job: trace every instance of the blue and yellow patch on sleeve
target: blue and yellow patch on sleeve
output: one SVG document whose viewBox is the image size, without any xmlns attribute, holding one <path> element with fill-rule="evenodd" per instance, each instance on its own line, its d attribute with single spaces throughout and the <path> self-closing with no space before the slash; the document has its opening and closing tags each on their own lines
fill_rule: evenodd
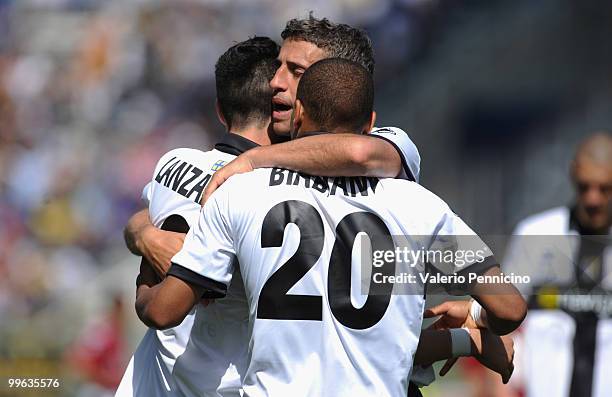
<svg viewBox="0 0 612 397">
<path fill-rule="evenodd" d="M 217 160 L 213 165 L 211 168 L 212 171 L 217 171 L 222 168 L 227 164 L 227 162 L 222 160 Z"/>
</svg>

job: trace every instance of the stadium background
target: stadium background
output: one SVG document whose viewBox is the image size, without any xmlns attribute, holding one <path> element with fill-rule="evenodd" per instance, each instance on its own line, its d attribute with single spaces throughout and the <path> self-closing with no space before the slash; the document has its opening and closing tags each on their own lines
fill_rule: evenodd
<svg viewBox="0 0 612 397">
<path fill-rule="evenodd" d="M 277 39 L 287 19 L 307 16 L 309 12 L 366 28 L 374 41 L 377 59 L 377 108 L 379 125 L 397 125 L 409 132 L 422 153 L 422 184 L 444 197 L 459 214 L 483 234 L 508 234 L 519 219 L 548 207 L 569 203 L 573 197 L 566 172 L 575 144 L 592 131 L 612 125 L 612 51 L 607 38 L 612 36 L 612 3 L 604 1 L 531 0 L 503 1 L 406 0 L 279 1 L 217 0 L 166 1 L 146 0 L 115 1 L 95 0 L 0 0 L 0 382 L 0 395 L 101 396 L 99 384 L 112 384 L 120 375 L 143 331 L 133 311 L 133 287 L 138 261 L 124 248 L 121 231 L 129 215 L 140 207 L 139 194 L 161 153 L 178 146 L 208 148 L 223 131 L 214 116 L 214 61 L 231 44 L 258 33 Z M 474 395 L 463 371 L 457 369 L 425 391 L 427 396 Z M 6 388 L 8 377 L 53 377 L 61 382 L 60 389 L 17 391 Z M 95 371 L 85 367 L 83 357 L 95 357 Z"/>
</svg>

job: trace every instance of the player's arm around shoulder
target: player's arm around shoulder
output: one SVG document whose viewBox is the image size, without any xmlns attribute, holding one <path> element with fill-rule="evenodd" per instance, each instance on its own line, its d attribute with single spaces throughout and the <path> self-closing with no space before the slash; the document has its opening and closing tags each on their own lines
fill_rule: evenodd
<svg viewBox="0 0 612 397">
<path fill-rule="evenodd" d="M 254 148 L 240 155 L 213 176 L 204 193 L 204 201 L 232 175 L 248 172 L 254 169 L 274 167 L 284 168 L 312 175 L 331 176 L 354 176 L 399 177 L 417 181 L 419 177 L 420 159 L 417 148 L 405 132 L 398 128 L 387 127 L 385 128 L 375 128 L 369 135 L 346 134 L 325 134 L 309 136 L 278 144 Z"/>
<path fill-rule="evenodd" d="M 256 148 L 244 153 L 245 157 L 249 158 L 253 168 L 274 167 L 286 168 L 314 175 L 331 176 L 360 176 L 397 177 L 402 171 L 402 151 L 397 148 L 404 143 L 394 143 L 389 139 L 378 139 L 383 136 L 379 129 L 374 129 L 372 133 L 364 135 L 346 133 L 340 134 L 325 134 L 308 136 L 280 144 Z M 403 131 L 399 130 L 408 141 L 410 139 Z"/>
</svg>

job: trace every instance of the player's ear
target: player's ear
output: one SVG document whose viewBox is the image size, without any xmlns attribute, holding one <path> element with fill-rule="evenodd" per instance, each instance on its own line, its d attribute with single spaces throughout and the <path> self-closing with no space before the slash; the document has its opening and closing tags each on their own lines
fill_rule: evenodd
<svg viewBox="0 0 612 397">
<path fill-rule="evenodd" d="M 369 134 L 374 127 L 376 120 L 376 116 L 377 116 L 375 111 L 372 111 L 368 125 L 366 131 L 365 129 L 365 134 Z"/>
<path fill-rule="evenodd" d="M 215 101 L 215 108 L 216 114 L 221 124 L 228 130 L 229 130 L 229 127 L 227 122 L 221 111 L 220 104 L 217 98 Z"/>
<path fill-rule="evenodd" d="M 292 116 L 292 131 L 291 135 L 292 139 L 296 138 L 301 127 L 303 122 L 304 110 L 301 101 L 297 99 L 294 106 Z"/>
</svg>

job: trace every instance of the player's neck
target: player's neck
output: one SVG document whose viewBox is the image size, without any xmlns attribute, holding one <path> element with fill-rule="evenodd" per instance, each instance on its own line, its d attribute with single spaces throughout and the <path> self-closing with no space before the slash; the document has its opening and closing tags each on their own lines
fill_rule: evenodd
<svg viewBox="0 0 612 397">
<path fill-rule="evenodd" d="M 330 130 L 325 130 L 321 127 L 313 124 L 313 126 L 308 128 L 300 128 L 298 133 L 298 137 L 303 137 L 315 135 L 328 134 L 363 134 L 366 132 L 356 132 L 346 128 L 342 127 Z"/>
<path fill-rule="evenodd" d="M 248 127 L 238 130 L 233 129 L 228 132 L 233 133 L 239 135 L 256 143 L 262 146 L 271 144 L 270 136 L 268 134 L 268 129 L 266 125 L 264 128 L 257 126 Z"/>
<path fill-rule="evenodd" d="M 322 127 L 317 123 L 314 123 L 309 117 L 305 116 L 304 116 L 298 130 L 298 137 L 306 136 L 308 135 L 312 135 L 316 133 L 319 133 L 323 131 Z"/>
</svg>

